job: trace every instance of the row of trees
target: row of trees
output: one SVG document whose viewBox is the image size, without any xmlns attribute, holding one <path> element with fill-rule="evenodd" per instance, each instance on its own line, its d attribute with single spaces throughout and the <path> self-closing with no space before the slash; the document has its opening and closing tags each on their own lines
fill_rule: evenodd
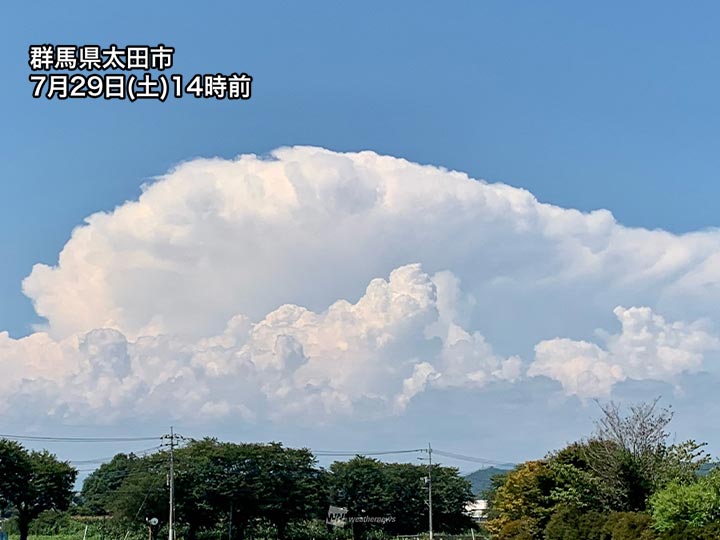
<svg viewBox="0 0 720 540">
<path fill-rule="evenodd" d="M 410 464 L 386 463 L 360 455 L 346 462 L 335 462 L 327 469 L 320 468 L 310 450 L 286 448 L 280 444 L 234 444 L 205 439 L 191 442 L 174 452 L 176 517 L 179 537 L 193 540 L 206 537 L 242 540 L 248 536 L 261 536 L 277 538 L 361 537 L 386 534 L 416 534 L 427 530 L 428 515 L 426 482 L 427 466 Z M 101 518 L 109 522 L 105 526 L 142 538 L 147 532 L 147 519 L 155 518 L 160 522 L 150 530 L 157 537 L 167 525 L 169 511 L 167 478 L 169 458 L 167 450 L 144 456 L 120 453 L 85 479 L 80 493 L 73 496 L 72 489 L 77 472 L 68 464 L 61 462 L 46 452 L 29 452 L 16 443 L 3 440 L 0 444 L 0 505 L 16 517 L 21 540 L 26 540 L 29 523 L 44 510 L 70 510 L 81 519 L 90 520 Z M 473 498 L 469 482 L 460 476 L 457 469 L 434 465 L 433 470 L 433 504 L 435 528 L 440 531 L 464 532 L 474 525 L 463 509 Z M 330 505 L 348 508 L 348 517 L 376 518 L 332 531 L 325 521 Z"/>
<path fill-rule="evenodd" d="M 693 440 L 671 445 L 667 427 L 672 418 L 672 411 L 658 407 L 657 401 L 633 406 L 626 415 L 614 404 L 604 405 L 593 437 L 552 453 L 542 460 L 525 462 L 507 475 L 495 477 L 488 495 L 490 507 L 486 529 L 493 537 L 504 540 L 630 540 L 720 538 L 720 471 L 701 476 L 709 460 L 703 445 Z"/>
<path fill-rule="evenodd" d="M 330 505 L 346 507 L 350 517 L 391 518 L 384 523 L 358 524 L 351 529 L 355 537 L 378 528 L 390 534 L 413 534 L 427 530 L 427 513 L 425 482 L 427 467 L 410 464 L 384 463 L 377 460 L 359 456 L 348 461 L 333 463 L 328 470 L 320 469 L 310 450 L 286 448 L 279 444 L 235 444 L 206 439 L 192 442 L 175 452 L 176 473 L 175 478 L 176 517 L 185 538 L 193 540 L 202 533 L 223 530 L 231 540 L 241 540 L 259 523 L 270 525 L 276 538 L 286 538 L 290 529 L 314 520 L 324 521 Z M 140 518 L 155 516 L 162 524 L 168 514 L 167 488 L 163 485 L 168 462 L 166 451 L 144 457 L 120 454 L 89 476 L 84 483 L 81 495 L 82 510 L 87 514 L 110 515 L 131 527 L 141 522 Z M 434 510 L 437 529 L 453 532 L 466 530 L 473 525 L 463 510 L 472 497 L 469 483 L 453 468 L 433 466 L 435 493 Z"/>
</svg>

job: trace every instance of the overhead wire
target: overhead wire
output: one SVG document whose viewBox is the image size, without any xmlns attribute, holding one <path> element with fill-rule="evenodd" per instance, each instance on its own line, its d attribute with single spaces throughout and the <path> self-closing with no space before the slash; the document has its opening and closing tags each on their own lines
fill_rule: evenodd
<svg viewBox="0 0 720 540">
<path fill-rule="evenodd" d="M 91 443 L 120 442 L 128 442 L 151 441 L 162 440 L 162 436 L 142 437 L 66 437 L 44 436 L 19 435 L 7 434 L 0 434 L 0 439 L 4 439 L 20 441 L 49 442 Z"/>
<path fill-rule="evenodd" d="M 114 437 L 70 437 L 0 434 L 0 439 L 6 439 L 20 441 L 78 443 L 107 443 L 153 441 L 163 441 L 167 436 L 136 436 Z M 424 448 L 414 448 L 414 449 L 358 451 L 342 450 L 315 450 L 309 449 L 315 457 L 341 457 L 398 455 L 424 452 L 428 450 Z M 486 465 L 493 465 L 503 467 L 515 467 L 514 463 L 456 453 L 438 449 L 433 449 L 434 454 L 452 459 Z M 87 465 L 97 463 L 101 464 L 111 460 L 115 456 L 81 460 L 69 460 L 73 464 Z M 151 452 L 162 449 L 163 444 L 146 449 L 127 453 L 141 454 Z M 79 471 L 84 472 L 86 468 Z"/>
</svg>

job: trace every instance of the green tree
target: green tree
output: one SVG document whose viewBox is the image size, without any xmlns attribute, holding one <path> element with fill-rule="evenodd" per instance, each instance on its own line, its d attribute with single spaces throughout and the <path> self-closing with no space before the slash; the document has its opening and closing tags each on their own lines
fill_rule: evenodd
<svg viewBox="0 0 720 540">
<path fill-rule="evenodd" d="M 27 540 L 30 523 L 43 512 L 49 510 L 67 510 L 72 500 L 74 483 L 78 472 L 66 462 L 61 462 L 53 455 L 46 451 L 28 451 L 17 443 L 0 440 L 0 501 L 4 507 L 11 509 L 15 515 L 21 540 Z"/>
<path fill-rule="evenodd" d="M 626 415 L 613 401 L 601 407 L 603 415 L 596 424 L 596 432 L 593 438 L 587 445 L 586 459 L 590 468 L 611 496 L 614 509 L 624 511 L 644 511 L 650 494 L 666 485 L 672 478 L 688 482 L 698 469 L 708 458 L 702 449 L 704 445 L 691 441 L 676 445 L 669 444 L 669 434 L 666 428 L 674 416 L 670 408 L 658 408 L 658 399 L 651 402 L 632 405 Z"/>
<path fill-rule="evenodd" d="M 515 470 L 504 476 L 503 482 L 497 489 L 494 495 L 489 501 L 489 513 L 485 528 L 493 534 L 501 538 L 511 538 L 510 534 L 517 535 L 529 535 L 534 539 L 542 538 L 544 528 L 553 510 L 552 492 L 556 485 L 553 471 L 545 461 L 530 461 L 518 466 Z"/>
<path fill-rule="evenodd" d="M 552 515 L 545 528 L 545 540 L 608 540 L 605 530 L 607 515 L 596 511 L 581 511 L 577 507 L 569 506 L 559 506 Z"/>
<path fill-rule="evenodd" d="M 529 517 L 525 517 L 505 522 L 497 534 L 497 540 L 533 540 L 538 538 L 538 532 L 540 529 L 537 520 Z"/>
<path fill-rule="evenodd" d="M 288 449 L 279 444 L 243 444 L 221 443 L 213 438 L 190 442 L 175 452 L 175 483 L 176 523 L 185 538 L 195 540 L 201 531 L 225 528 L 235 540 L 243 538 L 251 522 L 264 519 L 273 527 L 278 538 L 283 538 L 290 521 L 319 517 L 327 500 L 321 479 L 323 474 L 316 466 L 314 457 L 308 449 Z M 165 451 L 143 457 L 119 455 L 87 478 L 83 488 L 86 509 L 95 513 L 110 514 L 118 521 L 137 529 L 143 526 L 146 518 L 155 517 L 165 527 L 168 514 L 168 489 L 165 482 L 169 465 L 169 453 Z"/>
<path fill-rule="evenodd" d="M 119 486 L 113 483 L 98 484 L 112 489 L 106 493 L 98 492 L 98 499 L 106 501 L 105 510 L 124 526 L 137 531 L 143 529 L 146 525 L 146 520 L 150 518 L 157 518 L 160 524 L 152 529 L 153 536 L 157 536 L 161 528 L 167 524 L 169 511 L 168 488 L 166 484 L 168 469 L 169 457 L 167 451 L 127 460 L 128 470 L 120 469 L 118 475 L 123 478 Z"/>
<path fill-rule="evenodd" d="M 473 520 L 465 513 L 465 508 L 468 503 L 474 500 L 470 482 L 461 476 L 457 468 L 439 466 L 433 466 L 432 476 L 433 498 L 433 511 L 434 527 L 439 531 L 450 533 L 458 533 L 468 531 L 473 525 Z"/>
<path fill-rule="evenodd" d="M 352 529 L 356 537 L 371 531 L 384 531 L 390 534 L 415 534 L 427 531 L 428 525 L 427 486 L 428 466 L 411 464 L 385 463 L 366 457 L 358 456 L 348 461 L 333 463 L 330 468 L 330 503 L 348 508 L 348 516 L 388 517 L 392 520 L 383 524 L 355 524 Z M 466 531 L 474 525 L 465 511 L 465 505 L 473 499 L 470 482 L 461 476 L 456 468 L 434 465 L 432 471 L 434 529 L 440 532 L 456 533 Z"/>
<path fill-rule="evenodd" d="M 593 441 L 585 443 L 574 443 L 559 451 L 550 454 L 547 458 L 547 463 L 553 477 L 553 485 L 550 495 L 550 502 L 555 506 L 560 506 L 581 511 L 595 511 L 602 512 L 611 510 L 612 495 L 605 484 L 593 473 L 587 458 L 591 445 L 597 444 Z"/>
<path fill-rule="evenodd" d="M 85 479 L 81 491 L 81 513 L 98 516 L 109 514 L 114 494 L 122 485 L 125 480 L 137 466 L 140 459 L 133 454 L 127 454 L 119 453 L 111 461 L 103 464 Z"/>
<path fill-rule="evenodd" d="M 694 483 L 688 484 L 673 482 L 663 489 L 653 494 L 650 500 L 654 528 L 659 531 L 669 531 L 681 525 L 691 528 L 699 528 L 720 519 L 720 472 L 714 471 L 705 477 L 697 479 Z"/>
<path fill-rule="evenodd" d="M 388 516 L 391 509 L 390 490 L 387 482 L 389 478 L 383 465 L 379 460 L 362 456 L 358 456 L 346 462 L 335 462 L 330 467 L 330 503 L 347 508 L 349 517 L 364 516 L 380 517 Z M 357 523 L 352 526 L 353 536 L 357 538 L 369 529 L 378 529 L 380 526 L 369 526 L 363 523 Z M 419 485 L 416 489 L 420 490 Z"/>
<path fill-rule="evenodd" d="M 0 514 L 12 512 L 12 503 L 15 498 L 23 489 L 29 474 L 30 466 L 26 450 L 18 442 L 0 439 Z"/>
<path fill-rule="evenodd" d="M 390 534 L 411 534 L 426 530 L 428 526 L 428 510 L 426 501 L 427 493 L 427 467 L 404 463 L 390 464 L 379 465 L 385 476 L 384 483 L 386 494 L 390 502 L 390 506 L 387 510 L 394 519 L 385 528 Z"/>
</svg>

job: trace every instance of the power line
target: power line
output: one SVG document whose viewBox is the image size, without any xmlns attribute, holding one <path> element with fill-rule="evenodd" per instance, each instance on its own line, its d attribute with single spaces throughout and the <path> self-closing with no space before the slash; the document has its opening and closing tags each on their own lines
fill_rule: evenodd
<svg viewBox="0 0 720 540">
<path fill-rule="evenodd" d="M 40 436 L 0 434 L 0 439 L 5 439 L 21 441 L 50 442 L 66 442 L 89 443 L 122 442 L 157 441 L 161 440 L 162 436 L 144 437 L 62 437 Z"/>
<path fill-rule="evenodd" d="M 488 465 L 492 465 L 508 467 L 514 467 L 516 464 L 509 462 L 503 462 L 479 457 L 469 456 L 461 454 L 434 449 L 433 452 L 444 457 L 464 461 L 483 464 Z"/>
<path fill-rule="evenodd" d="M 107 443 L 151 441 L 163 441 L 168 436 L 138 436 L 116 437 L 67 437 L 0 434 L 0 439 L 5 439 L 21 441 L 46 442 L 87 443 Z M 416 449 L 358 451 L 340 450 L 316 450 L 308 449 L 315 457 L 344 457 L 397 455 L 424 452 L 428 450 L 424 448 L 414 448 Z M 441 456 L 462 461 L 505 467 L 515 467 L 514 463 L 461 454 L 442 450 L 433 449 L 434 453 Z M 90 460 L 71 460 L 72 463 L 81 464 L 101 463 L 113 459 L 109 458 L 98 458 Z M 164 445 L 160 445 L 152 448 L 131 453 L 140 454 L 160 449 Z M 184 439 L 176 435 L 176 439 Z"/>
<path fill-rule="evenodd" d="M 104 464 L 113 460 L 118 454 L 114 456 L 97 458 L 75 460 L 73 459 L 67 460 L 71 463 L 77 465 Z M 131 454 L 139 457 L 141 456 L 144 457 L 153 452 L 161 449 L 164 445 L 159 445 L 150 448 L 139 450 L 134 450 L 122 454 L 129 455 Z"/>
<path fill-rule="evenodd" d="M 410 449 L 406 450 L 399 450 L 377 451 L 330 451 L 320 450 L 316 451 L 310 450 L 315 456 L 323 457 L 346 456 L 365 456 L 388 455 L 399 454 L 416 453 L 426 451 L 425 449 Z"/>
</svg>

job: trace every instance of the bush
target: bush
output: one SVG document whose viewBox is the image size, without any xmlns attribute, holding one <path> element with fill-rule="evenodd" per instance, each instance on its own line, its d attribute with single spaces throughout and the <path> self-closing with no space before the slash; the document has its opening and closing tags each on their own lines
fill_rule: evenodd
<svg viewBox="0 0 720 540">
<path fill-rule="evenodd" d="M 545 540 L 607 540 L 608 537 L 605 532 L 605 528 L 607 517 L 599 512 L 592 511 L 583 513 L 571 507 L 562 507 L 553 514 L 546 527 L 545 532 Z"/>
<path fill-rule="evenodd" d="M 607 540 L 653 540 L 655 537 L 654 531 L 651 527 L 651 519 L 648 514 L 636 512 L 617 512 L 609 515 L 605 527 L 606 536 Z"/>
<path fill-rule="evenodd" d="M 716 521 L 720 516 L 720 474 L 713 472 L 707 476 L 689 484 L 672 483 L 650 497 L 654 527 L 659 531 L 670 531 L 681 525 L 698 529 Z"/>
<path fill-rule="evenodd" d="M 684 523 L 678 525 L 671 530 L 663 532 L 657 536 L 657 540 L 717 540 L 720 536 L 720 523 L 714 523 L 699 527 L 694 527 Z"/>
<path fill-rule="evenodd" d="M 537 540 L 542 538 L 537 521 L 531 518 L 526 517 L 519 519 L 510 521 L 505 523 L 497 537 L 498 540 Z"/>
</svg>

